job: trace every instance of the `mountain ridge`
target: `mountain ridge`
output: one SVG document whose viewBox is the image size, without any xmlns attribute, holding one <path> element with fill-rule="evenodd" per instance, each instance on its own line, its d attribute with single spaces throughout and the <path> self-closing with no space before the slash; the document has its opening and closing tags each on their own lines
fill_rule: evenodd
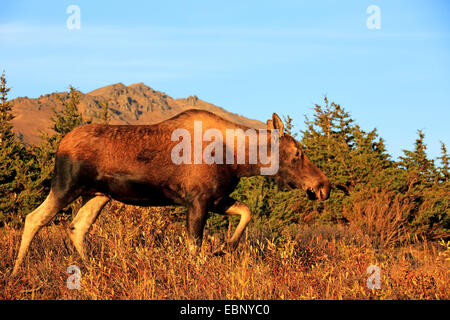
<svg viewBox="0 0 450 320">
<path fill-rule="evenodd" d="M 160 122 L 188 109 L 196 109 L 207 110 L 233 122 L 257 129 L 266 127 L 263 122 L 245 117 L 228 111 L 220 107 L 202 100 L 195 95 L 184 98 L 175 99 L 163 92 L 155 90 L 141 82 L 131 84 L 127 86 L 120 82 L 96 89 L 86 93 L 79 91 L 80 99 L 79 110 L 85 119 L 97 119 L 101 113 L 104 103 L 108 103 L 108 109 L 111 117 L 110 124 L 152 124 Z M 12 100 L 14 119 L 12 120 L 16 134 L 27 144 L 36 145 L 40 143 L 42 131 L 53 134 L 51 118 L 53 114 L 52 108 L 60 109 L 62 106 L 58 98 L 68 99 L 68 92 L 56 92 L 42 95 L 38 98 L 19 97 Z"/>
</svg>

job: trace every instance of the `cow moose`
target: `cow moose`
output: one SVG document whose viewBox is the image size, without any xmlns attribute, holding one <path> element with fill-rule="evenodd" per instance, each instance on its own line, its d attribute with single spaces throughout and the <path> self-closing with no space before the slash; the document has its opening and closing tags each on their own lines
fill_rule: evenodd
<svg viewBox="0 0 450 320">
<path fill-rule="evenodd" d="M 12 275 L 16 275 L 33 238 L 40 228 L 48 223 L 58 212 L 81 196 L 82 206 L 69 226 L 68 234 L 81 258 L 86 259 L 84 241 L 85 235 L 98 216 L 104 206 L 112 199 L 131 205 L 148 206 L 180 205 L 187 207 L 187 232 L 189 245 L 194 251 L 201 246 L 204 227 L 208 212 L 213 212 L 226 215 L 240 215 L 240 220 L 231 238 L 227 243 L 231 249 L 235 249 L 252 216 L 248 206 L 229 197 L 242 177 L 261 175 L 262 161 L 250 163 L 183 163 L 175 164 L 170 153 L 178 143 L 171 137 L 175 129 L 182 128 L 194 136 L 194 122 L 201 122 L 203 129 L 213 129 L 225 136 L 227 129 L 239 129 L 246 130 L 250 128 L 228 121 L 210 112 L 192 109 L 181 113 L 165 121 L 152 125 L 109 125 L 91 124 L 78 127 L 66 135 L 61 141 L 56 154 L 54 174 L 51 184 L 51 189 L 45 201 L 36 209 L 26 216 L 20 247 Z M 283 123 L 274 112 L 272 119 L 267 122 L 267 133 L 277 132 L 278 152 L 278 171 L 272 174 L 280 184 L 290 188 L 304 189 L 310 199 L 326 200 L 329 196 L 331 187 L 328 179 L 303 153 L 294 138 L 283 132 Z M 266 139 L 268 144 L 274 143 L 269 136 L 263 137 L 258 133 L 260 140 Z M 245 150 L 247 159 L 252 142 L 247 138 L 248 144 Z M 223 153 L 230 153 L 229 145 L 225 144 Z M 236 157 L 233 140 L 232 156 Z"/>
</svg>

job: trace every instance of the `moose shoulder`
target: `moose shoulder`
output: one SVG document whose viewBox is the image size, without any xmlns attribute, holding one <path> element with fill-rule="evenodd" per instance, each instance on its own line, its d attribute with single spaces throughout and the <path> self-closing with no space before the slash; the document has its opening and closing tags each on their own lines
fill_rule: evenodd
<svg viewBox="0 0 450 320">
<path fill-rule="evenodd" d="M 190 247 L 194 250 L 201 245 L 204 226 L 208 211 L 229 215 L 240 215 L 240 222 L 228 243 L 231 248 L 235 249 L 251 215 L 248 206 L 229 197 L 241 177 L 261 175 L 264 169 L 277 179 L 279 183 L 291 188 L 300 188 L 306 191 L 310 199 L 326 200 L 330 192 L 330 183 L 323 173 L 308 160 L 292 137 L 283 133 L 283 123 L 275 113 L 268 123 L 268 128 L 262 132 L 232 123 L 206 111 L 189 110 L 159 124 L 130 126 L 122 125 L 86 125 L 76 128 L 62 139 L 56 154 L 54 174 L 49 195 L 41 205 L 26 217 L 21 244 L 12 275 L 17 273 L 19 267 L 35 234 L 63 208 L 81 196 L 83 205 L 70 225 L 69 235 L 81 257 L 86 258 L 84 239 L 86 233 L 106 203 L 112 199 L 128 204 L 146 206 L 179 205 L 187 207 L 187 228 Z M 266 170 L 271 166 L 277 170 L 272 172 Z"/>
</svg>

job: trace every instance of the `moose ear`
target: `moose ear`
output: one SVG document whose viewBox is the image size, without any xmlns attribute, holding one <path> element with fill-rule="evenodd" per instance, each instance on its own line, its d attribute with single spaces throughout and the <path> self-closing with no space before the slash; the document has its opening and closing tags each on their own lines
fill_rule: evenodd
<svg viewBox="0 0 450 320">
<path fill-rule="evenodd" d="M 283 123 L 279 117 L 276 113 L 273 113 L 273 119 L 272 117 L 273 124 L 273 128 L 279 130 L 279 133 L 280 137 L 284 135 L 284 130 L 283 132 L 284 127 Z"/>
<path fill-rule="evenodd" d="M 267 130 L 271 130 L 274 129 L 273 122 L 272 120 L 267 120 Z"/>
</svg>

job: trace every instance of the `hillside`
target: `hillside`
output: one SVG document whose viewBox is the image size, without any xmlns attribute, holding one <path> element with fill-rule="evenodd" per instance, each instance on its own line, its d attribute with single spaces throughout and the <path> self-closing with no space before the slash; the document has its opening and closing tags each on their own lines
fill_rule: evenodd
<svg viewBox="0 0 450 320">
<path fill-rule="evenodd" d="M 265 124 L 259 121 L 250 119 L 227 111 L 222 108 L 202 100 L 195 96 L 178 99 L 174 99 L 163 92 L 157 91 L 141 82 L 127 86 L 121 83 L 117 83 L 94 90 L 85 94 L 80 92 L 80 103 L 79 107 L 85 119 L 94 118 L 102 112 L 102 103 L 107 102 L 111 117 L 111 124 L 150 124 L 160 122 L 188 109 L 200 109 L 212 112 L 228 120 L 254 128 L 264 128 Z M 43 95 L 35 99 L 22 97 L 12 100 L 15 117 L 13 121 L 15 131 L 26 144 L 39 144 L 41 131 L 51 132 L 52 123 L 51 118 L 53 114 L 52 107 L 58 108 L 62 106 L 56 97 L 60 96 L 64 98 L 68 96 L 66 92 Z"/>
</svg>

